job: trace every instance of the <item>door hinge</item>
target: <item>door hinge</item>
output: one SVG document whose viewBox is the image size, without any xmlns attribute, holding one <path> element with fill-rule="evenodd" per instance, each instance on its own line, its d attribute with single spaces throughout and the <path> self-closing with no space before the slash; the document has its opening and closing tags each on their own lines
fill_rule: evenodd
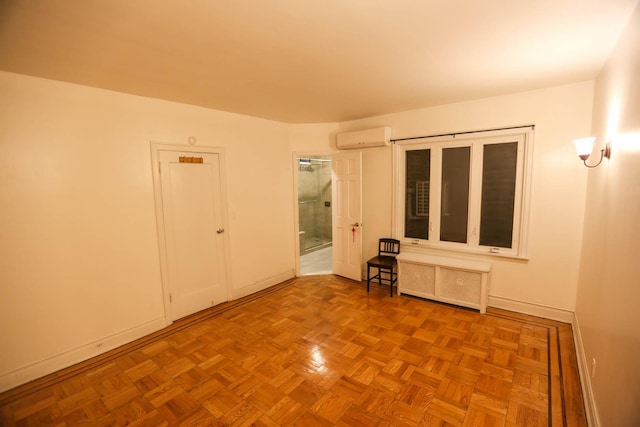
<svg viewBox="0 0 640 427">
<path fill-rule="evenodd" d="M 161 174 L 161 162 L 158 162 L 158 173 Z"/>
<path fill-rule="evenodd" d="M 169 297 L 170 303 L 172 303 L 172 294 L 170 294 Z"/>
</svg>

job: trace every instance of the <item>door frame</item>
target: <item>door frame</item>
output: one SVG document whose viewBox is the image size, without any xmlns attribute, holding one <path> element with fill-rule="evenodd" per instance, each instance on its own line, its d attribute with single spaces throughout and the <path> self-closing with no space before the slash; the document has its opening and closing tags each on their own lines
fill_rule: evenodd
<svg viewBox="0 0 640 427">
<path fill-rule="evenodd" d="M 297 158 L 306 158 L 318 156 L 327 157 L 332 157 L 339 152 L 332 149 L 332 151 L 296 151 L 292 153 L 293 188 L 294 208 L 294 223 L 295 273 L 295 277 L 300 277 L 300 256 L 301 258 L 299 239 L 299 218 L 298 195 L 298 167 Z M 333 185 L 333 177 L 332 179 L 332 187 Z M 332 213 L 332 221 L 333 219 L 333 211 Z M 333 235 L 332 237 L 332 244 L 333 242 Z"/>
<path fill-rule="evenodd" d="M 225 149 L 220 147 L 200 146 L 190 146 L 151 141 L 151 148 L 152 174 L 153 179 L 154 201 L 157 230 L 160 265 L 160 270 L 163 298 L 165 322 L 167 326 L 174 322 L 171 306 L 170 295 L 171 291 L 169 282 L 168 259 L 162 198 L 162 187 L 161 182 L 159 152 L 164 151 L 217 154 L 219 159 L 222 221 L 225 231 L 223 235 L 223 252 L 219 255 L 223 256 L 222 264 L 225 268 L 222 277 L 230 302 L 232 297 L 229 249 L 229 228 L 227 203 L 228 199 L 227 194 Z"/>
</svg>

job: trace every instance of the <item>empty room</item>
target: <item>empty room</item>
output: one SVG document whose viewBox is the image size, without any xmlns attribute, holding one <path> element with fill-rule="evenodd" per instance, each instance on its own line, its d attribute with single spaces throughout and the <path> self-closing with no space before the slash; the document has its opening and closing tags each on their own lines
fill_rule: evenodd
<svg viewBox="0 0 640 427">
<path fill-rule="evenodd" d="M 640 6 L 638 0 L 535 1 L 345 1 L 2 0 L 0 12 L 0 426 L 34 425 L 567 426 L 640 426 L 640 315 L 635 311 L 640 300 L 640 226 Z"/>
</svg>

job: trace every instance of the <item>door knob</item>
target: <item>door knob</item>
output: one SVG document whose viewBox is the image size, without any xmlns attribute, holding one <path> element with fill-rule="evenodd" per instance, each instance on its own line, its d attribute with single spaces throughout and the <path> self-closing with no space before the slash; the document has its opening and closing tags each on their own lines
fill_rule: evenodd
<svg viewBox="0 0 640 427">
<path fill-rule="evenodd" d="M 224 232 L 224 228 L 219 228 L 215 231 L 219 234 L 220 234 Z"/>
<path fill-rule="evenodd" d="M 357 227 L 361 225 L 357 222 L 353 224 L 349 224 L 352 225 L 353 227 Z"/>
</svg>

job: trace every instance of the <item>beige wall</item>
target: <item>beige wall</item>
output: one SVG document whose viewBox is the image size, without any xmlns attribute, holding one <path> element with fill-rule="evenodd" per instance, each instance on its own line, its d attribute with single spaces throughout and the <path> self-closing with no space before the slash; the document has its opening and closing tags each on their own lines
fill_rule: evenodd
<svg viewBox="0 0 640 427">
<path fill-rule="evenodd" d="M 535 124 L 529 255 L 530 261 L 489 258 L 493 264 L 489 304 L 558 317 L 570 316 L 574 308 L 581 246 L 586 180 L 586 170 L 576 158 L 571 140 L 590 133 L 593 90 L 592 81 L 554 88 L 441 106 L 370 118 L 341 124 L 341 131 L 381 126 L 392 126 L 393 137 L 397 138 L 528 124 Z M 391 234 L 392 205 L 392 151 L 390 147 L 365 150 L 363 159 L 364 253 L 365 260 L 374 254 L 376 239 Z"/>
<path fill-rule="evenodd" d="M 234 297 L 250 293 L 294 274 L 297 238 L 294 234 L 296 194 L 293 161 L 296 153 L 328 154 L 335 151 L 335 132 L 384 125 L 393 126 L 394 137 L 399 137 L 535 123 L 535 131 L 529 262 L 494 259 L 490 305 L 524 302 L 527 307 L 547 307 L 560 312 L 574 310 L 581 244 L 587 171 L 576 158 L 570 140 L 590 133 L 594 84 L 590 82 L 430 108 L 338 124 L 287 125 L 266 120 L 7 73 L 0 73 L 0 273 L 3 295 L 0 302 L 0 390 L 80 360 L 164 326 L 161 285 L 150 159 L 150 141 L 185 144 L 189 136 L 196 136 L 199 145 L 222 147 L 226 150 L 231 283 Z M 374 254 L 378 237 L 391 235 L 392 148 L 363 149 L 363 260 Z"/>
<path fill-rule="evenodd" d="M 0 73 L 0 390 L 86 358 L 165 326 L 150 156 L 150 140 L 186 145 L 188 136 L 196 136 L 199 145 L 222 147 L 226 150 L 231 283 L 234 296 L 250 293 L 294 275 L 292 171 L 288 127 L 282 123 L 8 73 Z"/>
<path fill-rule="evenodd" d="M 582 344 L 584 349 L 583 370 L 587 380 L 584 385 L 596 404 L 600 426 L 640 426 L 640 318 L 639 312 L 640 292 L 640 263 L 637 258 L 640 250 L 640 6 L 635 11 L 616 48 L 596 81 L 593 117 L 593 134 L 600 144 L 607 138 L 612 139 L 612 158 L 597 168 L 589 171 L 583 249 L 577 298 L 576 315 Z M 595 377 L 591 378 L 591 360 L 596 359 Z"/>
</svg>

